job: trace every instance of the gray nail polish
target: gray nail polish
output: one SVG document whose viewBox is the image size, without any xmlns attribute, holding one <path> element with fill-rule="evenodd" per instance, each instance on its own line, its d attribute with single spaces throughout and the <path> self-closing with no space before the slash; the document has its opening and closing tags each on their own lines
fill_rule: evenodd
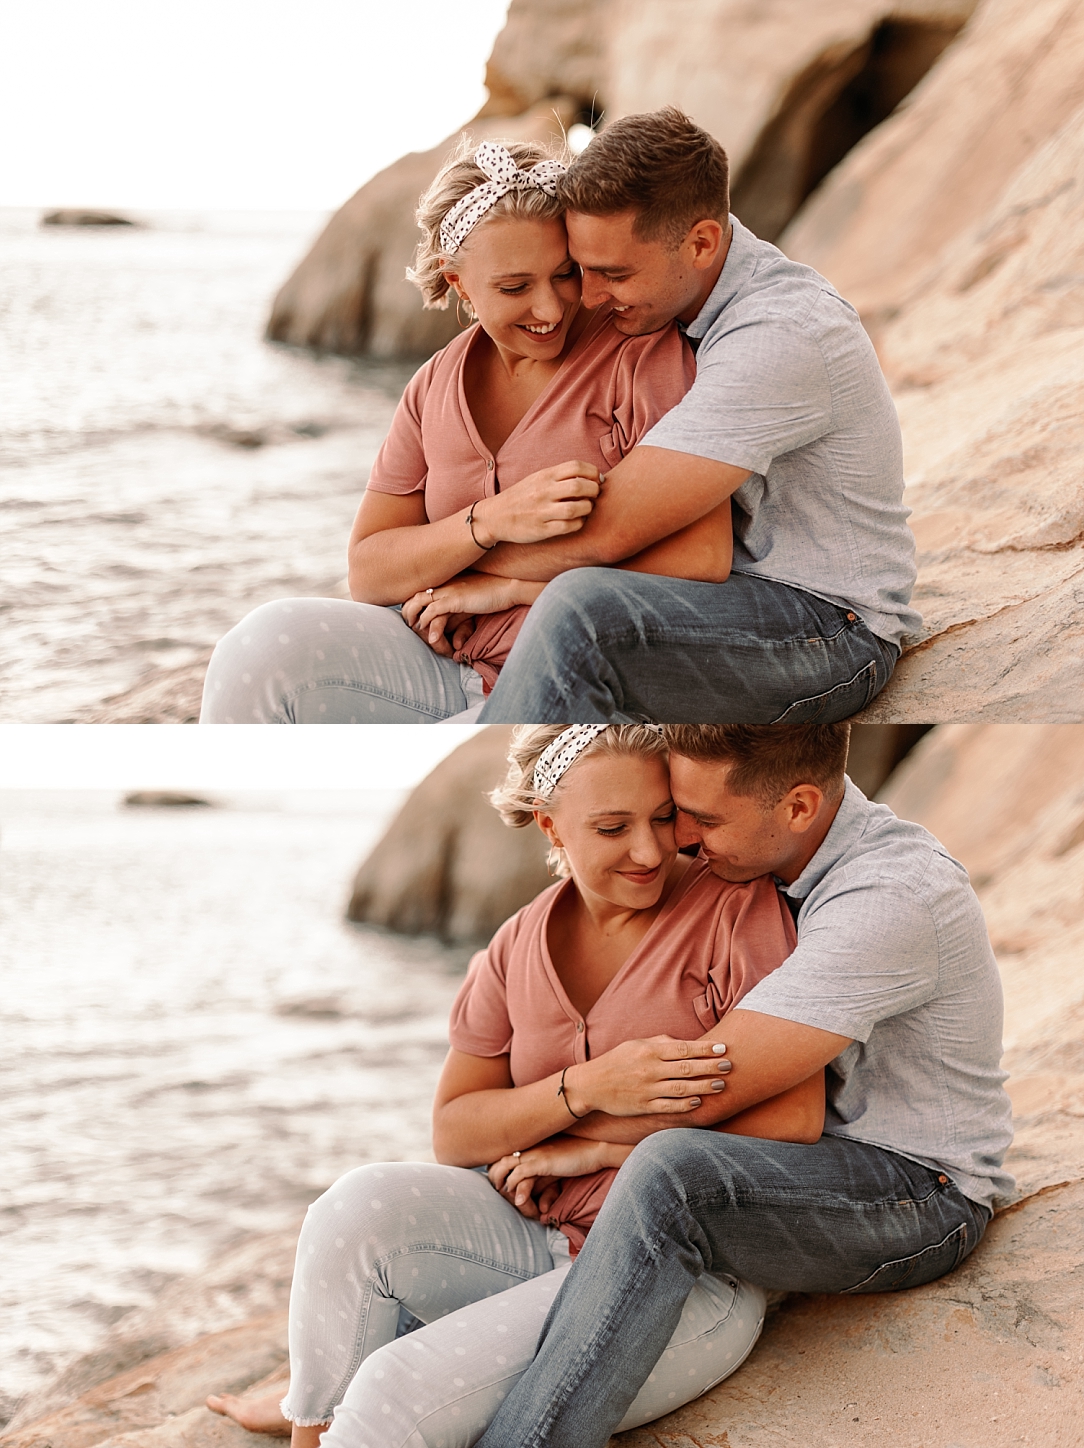
<svg viewBox="0 0 1084 1448">
<path fill-rule="evenodd" d="M 718 1092 L 725 1089 L 726 1083 L 725 1081 L 717 1080 L 711 1083 L 711 1091 Z"/>
<path fill-rule="evenodd" d="M 728 1060 L 724 1060 L 719 1063 L 718 1068 L 721 1073 L 729 1073 L 732 1069 L 732 1062 Z"/>
</svg>

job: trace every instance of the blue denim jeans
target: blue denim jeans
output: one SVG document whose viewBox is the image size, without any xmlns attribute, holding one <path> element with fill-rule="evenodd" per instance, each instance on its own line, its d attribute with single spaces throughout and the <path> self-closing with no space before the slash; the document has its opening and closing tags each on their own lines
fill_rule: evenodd
<svg viewBox="0 0 1084 1448">
<path fill-rule="evenodd" d="M 567 571 L 549 584 L 533 607 L 480 717 L 481 722 L 827 723 L 846 719 L 864 708 L 886 684 L 898 656 L 897 648 L 875 636 L 856 614 L 788 585 L 737 572 L 719 586 L 602 567 Z"/>
<path fill-rule="evenodd" d="M 478 1448 L 602 1448 L 665 1346 L 693 1284 L 705 1271 L 733 1273 L 765 1288 L 817 1293 L 880 1293 L 930 1282 L 955 1268 L 981 1239 L 990 1214 L 967 1199 L 946 1176 L 875 1146 L 825 1135 L 817 1145 L 798 1145 L 689 1129 L 660 1131 L 639 1145 L 623 1166 L 595 1224 L 548 1314 L 534 1362 L 507 1397 Z"/>
</svg>

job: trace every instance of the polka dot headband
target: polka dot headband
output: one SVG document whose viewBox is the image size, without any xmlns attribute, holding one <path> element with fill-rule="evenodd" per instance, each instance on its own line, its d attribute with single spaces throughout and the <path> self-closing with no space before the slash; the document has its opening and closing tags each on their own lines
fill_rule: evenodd
<svg viewBox="0 0 1084 1448">
<path fill-rule="evenodd" d="M 480 145 L 472 159 L 489 179 L 475 188 L 454 205 L 443 219 L 440 230 L 440 245 L 446 255 L 454 255 L 472 229 L 496 204 L 502 197 L 514 190 L 540 190 L 551 196 L 556 194 L 557 183 L 566 169 L 561 163 L 551 160 L 541 161 L 528 170 L 520 169 L 509 151 L 498 143 L 486 141 Z"/>
<path fill-rule="evenodd" d="M 538 799 L 549 800 L 562 776 L 589 745 L 610 725 L 574 725 L 561 732 L 540 755 L 533 772 L 533 785 Z M 654 725 L 658 732 L 662 734 L 662 726 Z"/>
</svg>

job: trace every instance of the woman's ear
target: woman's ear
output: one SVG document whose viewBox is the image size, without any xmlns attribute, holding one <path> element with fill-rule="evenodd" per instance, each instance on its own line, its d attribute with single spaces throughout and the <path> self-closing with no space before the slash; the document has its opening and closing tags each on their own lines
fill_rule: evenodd
<svg viewBox="0 0 1084 1448">
<path fill-rule="evenodd" d="M 560 847 L 560 841 L 557 834 L 553 817 L 545 809 L 536 808 L 533 813 L 536 824 L 552 845 Z"/>
</svg>

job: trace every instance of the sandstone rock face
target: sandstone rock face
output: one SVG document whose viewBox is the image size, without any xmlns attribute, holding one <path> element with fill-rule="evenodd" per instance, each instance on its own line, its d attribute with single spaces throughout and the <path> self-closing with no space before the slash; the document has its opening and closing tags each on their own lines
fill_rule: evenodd
<svg viewBox="0 0 1084 1448">
<path fill-rule="evenodd" d="M 358 873 L 348 911 L 349 918 L 409 934 L 434 934 L 450 942 L 485 943 L 501 923 L 551 883 L 545 864 L 548 845 L 535 828 L 510 830 L 483 796 L 503 778 L 510 729 L 494 726 L 476 735 L 447 758 L 416 788 Z"/>
<path fill-rule="evenodd" d="M 456 134 L 428 152 L 408 154 L 370 180 L 335 215 L 275 298 L 266 334 L 272 340 L 329 352 L 378 357 L 426 357 L 448 343 L 460 330 L 454 305 L 444 311 L 423 309 L 420 293 L 404 276 L 420 237 L 413 217 L 418 199 L 460 137 Z M 561 126 L 572 124 L 578 106 L 568 96 L 558 96 L 513 119 L 502 115 L 476 120 L 468 129 L 475 138 L 560 140 Z"/>
<path fill-rule="evenodd" d="M 581 109 L 589 109 L 603 84 L 607 39 L 611 32 L 611 0 L 511 0 L 506 20 L 487 63 L 485 82 L 489 95 L 479 117 L 519 116 L 551 97 L 570 96 Z"/>
<path fill-rule="evenodd" d="M 904 661 L 865 719 L 907 718 L 1072 721 L 1084 717 L 1084 358 L 1084 320 L 1079 279 L 1084 273 L 1084 105 L 1019 172 L 994 207 L 955 241 L 902 300 L 898 315 L 879 332 L 880 352 L 898 403 L 905 436 L 907 495 L 919 550 L 920 575 L 914 600 L 925 616 L 926 639 Z"/>
<path fill-rule="evenodd" d="M 975 8 L 975 0 L 828 0 L 812 5 L 805 0 L 675 0 L 616 0 L 608 28 L 611 36 L 606 92 L 609 118 L 676 104 L 722 141 L 729 153 L 734 174 L 733 209 L 758 235 L 776 237 L 812 188 L 862 135 L 886 116 L 934 62 Z"/>
</svg>

